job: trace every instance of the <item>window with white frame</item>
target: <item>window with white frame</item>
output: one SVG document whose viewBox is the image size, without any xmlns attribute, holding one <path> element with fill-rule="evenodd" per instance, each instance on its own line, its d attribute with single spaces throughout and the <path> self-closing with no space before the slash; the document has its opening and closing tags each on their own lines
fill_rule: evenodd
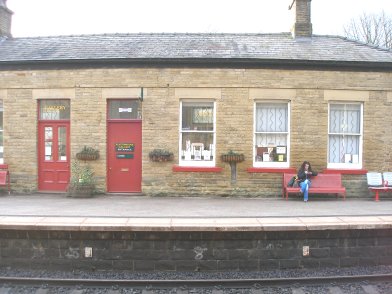
<svg viewBox="0 0 392 294">
<path fill-rule="evenodd" d="M 362 132 L 363 110 L 363 103 L 330 103 L 329 106 L 328 155 L 328 168 L 362 168 Z"/>
<path fill-rule="evenodd" d="M 3 164 L 4 162 L 3 153 L 4 147 L 3 130 L 3 102 L 4 101 L 0 100 L 0 164 Z"/>
<path fill-rule="evenodd" d="M 280 102 L 255 102 L 254 127 L 254 167 L 288 167 L 289 163 L 290 145 L 289 147 L 290 137 L 290 123 L 289 102 L 285 101 Z"/>
<path fill-rule="evenodd" d="M 215 102 L 211 101 L 194 101 L 186 100 L 180 102 L 180 120 L 179 153 L 179 166 L 215 166 Z"/>
</svg>

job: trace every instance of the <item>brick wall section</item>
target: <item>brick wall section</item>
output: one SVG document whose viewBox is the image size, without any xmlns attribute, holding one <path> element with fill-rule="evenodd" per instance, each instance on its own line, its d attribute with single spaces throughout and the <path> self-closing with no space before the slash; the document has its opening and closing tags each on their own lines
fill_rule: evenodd
<svg viewBox="0 0 392 294">
<path fill-rule="evenodd" d="M 327 161 L 328 127 L 328 103 L 323 98 L 323 93 L 319 90 L 299 89 L 297 92 L 297 96 L 292 103 L 291 108 L 291 129 L 292 143 L 291 148 L 293 166 L 299 167 L 304 160 L 310 161 L 314 169 L 319 171 L 323 168 L 325 168 L 325 162 Z"/>
<path fill-rule="evenodd" d="M 150 271 L 256 271 L 295 268 L 315 268 L 378 265 L 392 265 L 392 245 L 391 230 L 381 229 L 379 230 L 365 230 L 273 232 L 78 232 L 56 231 L 22 231 L 4 230 L 0 231 L 0 259 L 2 266 L 20 266 L 38 269 L 67 269 Z M 92 259 L 84 256 L 85 247 L 92 247 L 93 253 Z M 310 255 L 303 257 L 303 246 L 310 246 Z"/>
<path fill-rule="evenodd" d="M 372 169 L 376 171 L 381 169 L 385 170 L 391 167 L 392 162 L 391 153 L 391 149 L 386 142 L 390 142 L 387 126 L 391 124 L 391 117 L 390 112 L 392 103 L 386 99 L 386 93 L 381 91 L 375 91 L 371 93 L 370 101 L 365 104 L 364 115 L 364 136 L 370 139 L 364 141 L 364 150 L 368 150 L 368 154 L 364 159 L 364 165 L 369 166 L 368 170 Z M 373 148 L 377 145 L 378 150 Z"/>
<path fill-rule="evenodd" d="M 71 157 L 74 158 L 77 153 L 86 145 L 94 148 L 100 151 L 100 158 L 96 161 L 92 161 L 88 163 L 92 168 L 97 179 L 97 189 L 101 191 L 106 191 L 106 185 L 105 183 L 106 173 L 106 100 L 102 98 L 102 90 L 98 88 L 75 88 L 76 93 L 75 98 L 71 102 Z"/>
<path fill-rule="evenodd" d="M 35 102 L 32 98 L 32 93 L 31 89 L 8 89 L 8 101 L 3 101 L 4 113 L 8 113 L 4 117 L 4 153 L 5 163 L 9 164 L 12 175 L 11 180 L 12 184 L 18 191 L 25 192 L 33 191 L 37 189 L 38 170 L 37 169 L 38 162 L 37 138 L 37 106 Z"/>
<path fill-rule="evenodd" d="M 314 168 L 320 171 L 326 168 L 327 157 L 328 103 L 324 98 L 324 90 L 343 90 L 370 91 L 369 101 L 364 101 L 364 130 L 363 169 L 381 171 L 392 171 L 392 161 L 390 148 L 392 141 L 388 128 L 392 123 L 391 109 L 392 103 L 388 95 L 392 90 L 390 73 L 256 69 L 195 69 L 191 68 L 175 69 L 132 68 L 122 69 L 37 70 L 25 71 L 0 71 L 0 88 L 7 96 L 4 100 L 4 127 L 5 161 L 10 165 L 12 190 L 20 192 L 37 191 L 37 97 L 33 97 L 32 89 L 74 88 L 75 96 L 71 102 L 71 153 L 73 157 L 85 144 L 99 149 L 102 158 L 91 163 L 98 178 L 99 190 L 106 191 L 106 98 L 102 94 L 102 88 L 131 88 L 144 87 L 147 93 L 142 104 L 143 110 L 143 175 L 142 190 L 147 195 L 199 195 L 203 194 L 229 196 L 281 197 L 281 175 L 264 173 L 258 174 L 247 173 L 246 169 L 252 166 L 253 124 L 254 99 L 249 96 L 249 89 L 296 89 L 296 97 L 287 97 L 291 102 L 291 167 L 297 168 L 303 160 L 310 160 Z M 179 98 L 175 96 L 175 88 L 219 88 L 222 94 L 221 99 L 216 99 L 217 115 L 217 140 L 216 166 L 223 168 L 221 173 L 194 173 L 172 172 L 172 165 L 178 163 Z M 357 176 L 343 175 L 348 197 L 371 197 L 366 188 L 366 179 L 363 175 Z M 220 161 L 219 155 L 230 150 L 244 153 L 247 160 L 237 165 L 237 183 L 230 183 L 230 166 Z M 166 148 L 175 153 L 175 162 L 157 163 L 148 161 L 148 153 L 155 148 Z"/>
<path fill-rule="evenodd" d="M 174 154 L 175 161 L 178 162 L 178 144 L 179 104 L 173 102 L 174 98 L 174 90 L 167 86 L 163 88 L 148 88 L 148 100 L 146 97 L 143 102 L 143 158 L 143 190 L 149 194 L 154 195 L 164 195 L 173 190 L 172 186 L 175 186 L 174 191 L 177 190 L 185 191 L 180 179 L 174 179 L 172 171 L 172 162 L 165 163 L 153 162 L 149 160 L 148 153 L 154 149 L 160 148 L 162 149 L 171 150 Z M 153 169 L 156 173 L 152 173 Z"/>
</svg>

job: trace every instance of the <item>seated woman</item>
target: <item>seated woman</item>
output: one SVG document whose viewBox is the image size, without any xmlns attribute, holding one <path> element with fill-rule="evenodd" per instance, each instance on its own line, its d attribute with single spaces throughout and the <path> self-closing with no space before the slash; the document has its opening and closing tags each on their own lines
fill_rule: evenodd
<svg viewBox="0 0 392 294">
<path fill-rule="evenodd" d="M 313 176 L 317 176 L 317 172 L 312 170 L 310 162 L 306 161 L 304 161 L 298 171 L 297 177 L 298 175 L 299 186 L 301 190 L 301 192 L 304 196 L 304 201 L 307 202 L 308 200 L 308 191 L 311 185 L 311 180 L 309 179 Z"/>
</svg>

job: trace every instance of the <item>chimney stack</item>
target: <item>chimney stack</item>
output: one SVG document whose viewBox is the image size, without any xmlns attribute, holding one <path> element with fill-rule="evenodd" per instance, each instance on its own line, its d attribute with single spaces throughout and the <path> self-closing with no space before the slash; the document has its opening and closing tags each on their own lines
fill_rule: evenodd
<svg viewBox="0 0 392 294">
<path fill-rule="evenodd" d="M 294 10 L 295 16 L 295 22 L 292 31 L 293 37 L 311 37 L 312 35 L 311 11 L 311 0 L 293 0 L 293 4 L 289 8 Z"/>
<path fill-rule="evenodd" d="M 11 37 L 11 21 L 13 12 L 7 8 L 6 1 L 8 0 L 0 0 L 0 38 L 3 37 Z"/>
</svg>

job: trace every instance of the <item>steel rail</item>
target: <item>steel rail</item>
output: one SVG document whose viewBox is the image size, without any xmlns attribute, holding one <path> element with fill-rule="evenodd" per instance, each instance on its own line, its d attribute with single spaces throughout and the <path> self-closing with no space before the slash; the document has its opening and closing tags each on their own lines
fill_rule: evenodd
<svg viewBox="0 0 392 294">
<path fill-rule="evenodd" d="M 40 277 L 14 277 L 0 276 L 0 284 L 23 285 L 31 285 L 70 286 L 78 285 L 91 287 L 95 286 L 98 287 L 115 285 L 121 287 L 135 287 L 144 288 L 181 287 L 189 288 L 194 287 L 226 287 L 235 288 L 246 287 L 259 288 L 265 286 L 271 286 L 284 285 L 286 286 L 298 284 L 303 285 L 312 285 L 331 283 L 339 283 L 371 281 L 388 281 L 392 282 L 392 274 L 373 274 L 371 275 L 353 275 L 337 276 L 315 277 L 302 277 L 279 278 L 225 279 L 209 279 L 203 280 L 197 279 L 175 280 L 140 280 L 118 279 L 82 279 L 80 278 L 72 279 Z"/>
</svg>

